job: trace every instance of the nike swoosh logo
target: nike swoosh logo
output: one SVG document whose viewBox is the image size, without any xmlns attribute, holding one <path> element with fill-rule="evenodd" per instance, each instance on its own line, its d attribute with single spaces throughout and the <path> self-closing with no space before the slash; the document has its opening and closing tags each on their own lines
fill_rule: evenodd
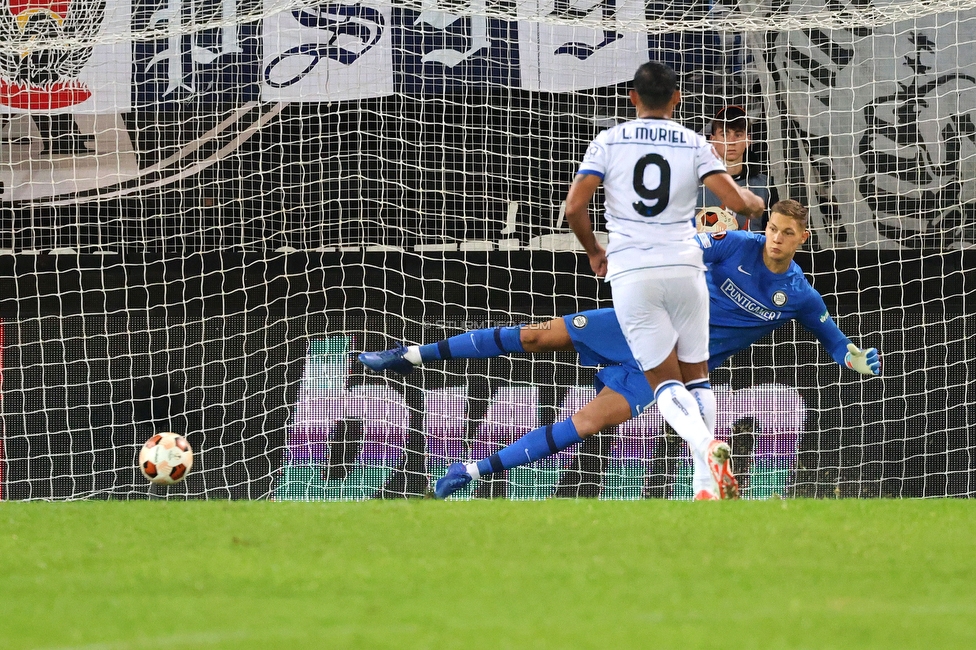
<svg viewBox="0 0 976 650">
<path fill-rule="evenodd" d="M 737 268 L 737 270 L 744 274 L 752 276 L 750 275 L 752 274 L 743 269 L 741 265 L 740 264 Z"/>
</svg>

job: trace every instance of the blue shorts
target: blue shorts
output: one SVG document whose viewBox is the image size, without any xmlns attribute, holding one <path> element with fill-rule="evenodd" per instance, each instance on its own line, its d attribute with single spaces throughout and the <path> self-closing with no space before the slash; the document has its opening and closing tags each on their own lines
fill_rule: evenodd
<svg viewBox="0 0 976 650">
<path fill-rule="evenodd" d="M 599 392 L 604 386 L 624 395 L 631 407 L 632 417 L 637 417 L 641 412 L 655 401 L 653 392 L 643 372 L 634 358 L 618 324 L 615 312 L 612 308 L 607 308 L 581 312 L 564 316 L 566 327 L 582 365 L 591 366 L 603 366 L 594 377 L 594 388 Z"/>
</svg>

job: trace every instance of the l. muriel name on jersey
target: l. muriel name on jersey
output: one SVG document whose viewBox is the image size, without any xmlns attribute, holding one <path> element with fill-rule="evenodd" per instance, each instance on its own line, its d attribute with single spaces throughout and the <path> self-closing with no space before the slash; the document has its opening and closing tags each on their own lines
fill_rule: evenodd
<svg viewBox="0 0 976 650">
<path fill-rule="evenodd" d="M 781 312 L 770 310 L 737 287 L 730 279 L 726 278 L 721 287 L 722 292 L 741 308 L 750 313 L 764 320 L 773 321 L 777 319 L 781 316 Z"/>
<path fill-rule="evenodd" d="M 653 128 L 649 127 L 625 127 L 621 129 L 621 140 L 640 140 L 654 142 L 665 142 L 679 144 L 687 144 L 685 132 L 662 127 Z"/>
</svg>

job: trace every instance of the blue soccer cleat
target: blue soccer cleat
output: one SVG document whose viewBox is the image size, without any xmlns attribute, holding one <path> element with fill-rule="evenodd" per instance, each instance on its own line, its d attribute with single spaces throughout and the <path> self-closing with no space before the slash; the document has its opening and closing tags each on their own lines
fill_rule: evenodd
<svg viewBox="0 0 976 650">
<path fill-rule="evenodd" d="M 408 349 L 402 345 L 394 349 L 375 352 L 364 352 L 358 355 L 359 361 L 372 370 L 376 372 L 381 372 L 385 370 L 391 370 L 402 375 L 406 375 L 412 372 L 415 366 L 403 356 Z"/>
<path fill-rule="evenodd" d="M 471 482 L 472 478 L 470 474 L 466 471 L 465 465 L 461 463 L 453 463 L 448 468 L 446 475 L 437 481 L 435 485 L 434 493 L 437 499 L 444 499 Z"/>
</svg>

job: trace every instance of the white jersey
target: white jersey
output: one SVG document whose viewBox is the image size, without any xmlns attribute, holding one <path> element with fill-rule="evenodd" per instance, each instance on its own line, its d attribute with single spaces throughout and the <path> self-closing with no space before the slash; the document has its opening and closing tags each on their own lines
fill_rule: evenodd
<svg viewBox="0 0 976 650">
<path fill-rule="evenodd" d="M 642 118 L 621 124 L 601 132 L 589 147 L 577 173 L 599 175 L 604 185 L 606 222 L 609 233 L 607 279 L 638 269 L 705 270 L 701 250 L 695 238 L 696 230 L 693 222 L 701 179 L 712 173 L 726 171 L 726 167 L 703 136 L 668 119 Z"/>
</svg>

